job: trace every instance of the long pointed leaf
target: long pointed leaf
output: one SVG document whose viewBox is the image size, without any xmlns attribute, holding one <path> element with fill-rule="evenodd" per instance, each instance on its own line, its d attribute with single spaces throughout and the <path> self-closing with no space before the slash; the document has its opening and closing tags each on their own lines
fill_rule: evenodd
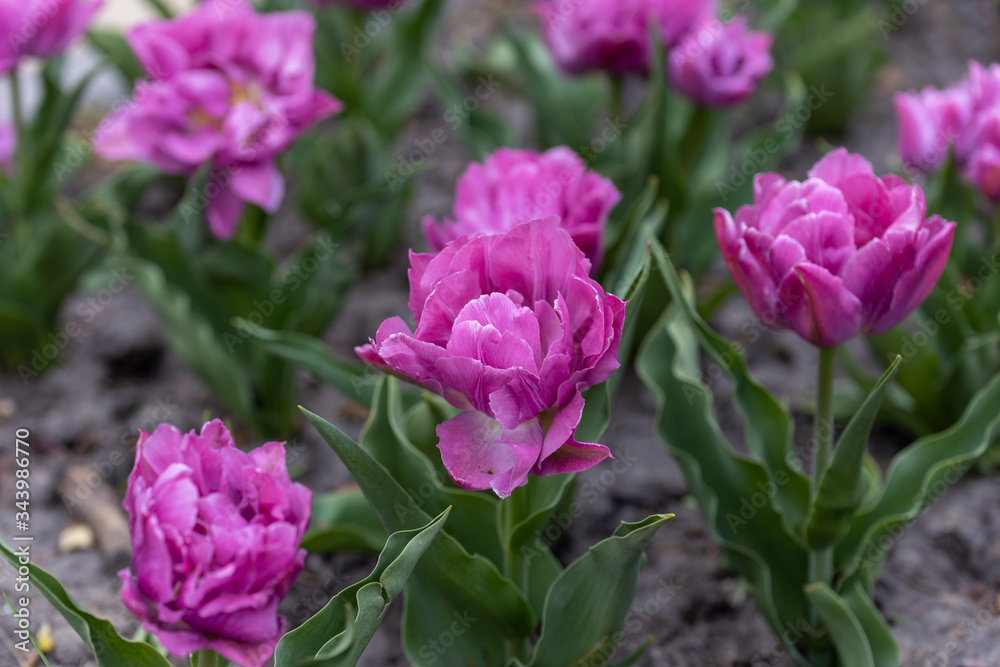
<svg viewBox="0 0 1000 667">
<path fill-rule="evenodd" d="M 820 549 L 828 547 L 847 529 L 851 519 L 861 505 L 865 491 L 863 470 L 869 435 L 883 399 L 901 363 L 901 357 L 897 357 L 869 395 L 865 402 L 851 420 L 840 437 L 830 463 L 821 476 L 818 491 L 813 503 L 805 529 L 806 538 L 811 548 Z"/>
<path fill-rule="evenodd" d="M 534 620 L 528 603 L 510 580 L 502 576 L 493 563 L 482 556 L 470 555 L 447 531 L 443 531 L 418 567 L 418 574 L 458 605 L 473 610 L 488 624 L 508 637 L 525 637 L 533 631 Z M 387 529 L 394 532 L 411 528 L 416 522 L 427 523 L 430 518 L 390 475 L 387 470 L 344 433 L 315 414 L 303 409 L 304 413 L 352 474 Z M 407 513 L 397 512 L 401 509 L 409 509 Z"/>
<path fill-rule="evenodd" d="M 674 515 L 654 515 L 639 523 L 623 523 L 613 536 L 600 542 L 566 568 L 555 581 L 546 598 L 542 622 L 542 631 L 531 662 L 531 667 L 564 667 L 568 665 L 601 665 L 609 661 L 621 639 L 626 616 L 633 602 L 646 548 L 658 529 Z"/>
<path fill-rule="evenodd" d="M 699 315 L 685 292 L 680 278 L 661 244 L 655 239 L 650 239 L 654 256 L 673 299 L 696 333 L 702 345 L 735 384 L 734 400 L 746 424 L 746 438 L 750 451 L 766 468 L 771 479 L 783 478 L 786 482 L 778 486 L 770 501 L 783 516 L 792 534 L 797 534 L 808 513 L 810 494 L 810 483 L 799 467 L 792 446 L 792 421 L 786 409 L 750 375 L 744 356 L 739 348 L 712 331 Z"/>
<path fill-rule="evenodd" d="M 852 667 L 876 667 L 869 642 L 860 622 L 845 602 L 827 584 L 817 583 L 806 586 L 806 593 L 825 626 L 829 629 L 830 635 L 837 652 L 839 664 Z"/>
<path fill-rule="evenodd" d="M 29 562 L 31 584 L 39 589 L 93 652 L 99 667 L 170 667 L 170 663 L 151 646 L 144 643 L 127 641 L 120 636 L 109 621 L 91 614 L 81 607 L 65 590 L 55 577 L 39 566 Z M 18 555 L 5 544 L 0 541 L 0 554 L 15 568 L 19 567 Z"/>
<path fill-rule="evenodd" d="M 448 509 L 422 528 L 393 533 L 389 538 L 372 573 L 365 579 L 341 591 L 319 612 L 299 627 L 285 635 L 278 644 L 275 655 L 275 667 L 292 667 L 304 662 L 332 667 L 353 667 L 372 638 L 389 604 L 401 593 L 408 578 L 439 533 L 448 515 Z"/>
</svg>

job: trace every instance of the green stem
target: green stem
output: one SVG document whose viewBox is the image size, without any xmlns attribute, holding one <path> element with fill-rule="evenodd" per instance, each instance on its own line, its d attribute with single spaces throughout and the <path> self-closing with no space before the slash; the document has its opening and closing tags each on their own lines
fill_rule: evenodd
<svg viewBox="0 0 1000 667">
<path fill-rule="evenodd" d="M 833 428 L 833 385 L 834 381 L 833 366 L 836 348 L 820 348 L 819 368 L 817 386 L 817 408 L 814 423 L 814 438 L 815 446 L 812 465 L 812 499 L 816 498 L 822 476 L 828 466 L 831 455 Z M 833 581 L 833 551 L 832 547 L 817 549 L 811 549 L 809 553 L 808 571 L 809 583 L 820 582 L 831 586 Z M 829 648 L 817 648 L 811 655 L 813 666 L 822 667 L 830 663 Z M 810 608 L 810 626 L 819 629 L 819 617 L 815 608 Z"/>
<path fill-rule="evenodd" d="M 517 587 L 527 599 L 527 562 L 522 554 L 511 546 L 511 541 L 514 529 L 524 512 L 525 508 L 529 506 L 529 484 L 516 490 L 511 496 L 503 501 L 503 530 L 505 535 L 504 546 L 504 573 Z M 508 660 L 515 658 L 523 662 L 527 661 L 530 655 L 530 647 L 527 639 L 507 639 L 506 644 L 506 652 Z"/>
<path fill-rule="evenodd" d="M 623 110 L 623 96 L 624 80 L 622 76 L 618 75 L 614 75 L 610 76 L 611 94 L 610 105 L 609 109 L 610 117 L 615 121 L 622 116 Z"/>
<path fill-rule="evenodd" d="M 18 142 L 19 150 L 26 138 L 26 136 L 19 79 L 20 68 L 16 68 L 9 73 L 12 103 L 12 111 Z"/>
<path fill-rule="evenodd" d="M 192 665 L 196 665 L 196 667 L 221 667 L 224 663 L 220 661 L 220 658 L 216 652 L 210 649 L 203 649 L 192 655 Z"/>
</svg>

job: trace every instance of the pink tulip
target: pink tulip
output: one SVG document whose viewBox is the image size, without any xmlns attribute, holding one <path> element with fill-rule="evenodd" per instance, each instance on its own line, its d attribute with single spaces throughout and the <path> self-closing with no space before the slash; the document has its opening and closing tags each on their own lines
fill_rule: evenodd
<svg viewBox="0 0 1000 667">
<path fill-rule="evenodd" d="M 748 302 L 765 323 L 779 329 L 790 328 L 816 346 L 834 347 L 862 332 L 874 334 L 885 332 L 900 323 L 927 297 L 941 275 L 950 252 L 955 225 L 936 216 L 927 219 L 923 191 L 895 176 L 876 177 L 869 162 L 840 148 L 817 162 L 805 182 L 789 181 L 774 173 L 757 175 L 754 185 L 754 204 L 741 207 L 734 218 L 724 209 L 715 209 L 715 229 L 725 261 Z"/>
<path fill-rule="evenodd" d="M 23 56 L 51 57 L 59 54 L 85 30 L 102 2 L 83 2 L 79 0 L 0 0 L 0 24 L 4 33 L 0 41 L 0 73 L 12 70 Z"/>
<path fill-rule="evenodd" d="M 900 152 L 905 169 L 912 172 L 931 171 L 939 168 L 952 152 L 961 175 L 990 199 L 1000 202 L 1000 179 L 997 174 L 997 157 L 1000 152 L 1000 132 L 997 127 L 1000 116 L 1000 63 L 985 67 L 978 62 L 970 61 L 968 75 L 957 83 L 943 90 L 928 87 L 919 92 L 898 93 L 895 97 Z"/>
<path fill-rule="evenodd" d="M 486 158 L 482 164 L 474 163 L 469 165 L 458 181 L 453 219 L 438 221 L 429 215 L 423 222 L 423 231 L 429 246 L 435 251 L 440 251 L 450 242 L 463 235 L 490 234 L 508 231 L 523 222 L 555 215 L 596 269 L 600 265 L 603 255 L 603 235 L 608 216 L 622 196 L 610 181 L 587 169 L 582 159 L 567 147 L 557 147 L 542 153 L 525 150 L 502 148 Z"/>
<path fill-rule="evenodd" d="M 576 441 L 574 434 L 584 410 L 583 390 L 606 381 L 619 365 L 617 357 L 626 305 L 589 277 L 590 263 L 555 218 L 527 222 L 500 234 L 457 238 L 436 255 L 411 253 L 410 304 L 417 326 L 413 332 L 399 316 L 384 321 L 371 344 L 355 349 L 367 363 L 416 383 L 443 397 L 463 412 L 437 427 L 442 460 L 452 479 L 465 489 L 492 489 L 502 498 L 527 482 L 527 476 L 575 472 L 590 468 L 611 454 L 603 445 Z"/>
<path fill-rule="evenodd" d="M 734 105 L 742 101 L 755 91 L 760 80 L 770 72 L 774 63 L 769 52 L 773 38 L 768 32 L 748 32 L 745 16 L 737 16 L 725 25 L 715 19 L 705 20 L 689 33 L 669 54 L 669 73 L 674 86 L 684 94 L 702 105 L 723 107 Z"/>
<path fill-rule="evenodd" d="M 211 0 L 175 21 L 156 21 L 133 29 L 127 37 L 134 52 L 153 82 L 138 85 L 133 100 L 117 111 L 98 129 L 95 146 L 99 155 L 110 160 L 134 160 L 148 162 L 165 171 L 192 176 L 205 162 L 213 165 L 203 195 L 208 201 L 206 215 L 213 234 L 224 239 L 232 237 L 246 201 L 273 213 L 283 200 L 284 182 L 274 160 L 314 123 L 340 110 L 340 101 L 313 87 L 314 64 L 312 46 L 315 21 L 305 12 L 293 11 L 258 15 L 242 0 Z"/>
<path fill-rule="evenodd" d="M 649 28 L 651 24 L 658 30 L 665 46 L 670 48 L 678 44 L 685 34 L 702 18 L 715 14 L 716 0 L 542 0 L 534 6 L 540 17 L 546 42 L 557 63 L 564 72 L 573 75 L 596 69 L 619 73 L 649 73 L 652 52 Z"/>
<path fill-rule="evenodd" d="M 286 624 L 276 611 L 303 566 L 306 552 L 298 547 L 310 521 L 311 492 L 302 485 L 291 482 L 286 468 L 284 444 L 272 442 L 248 453 L 236 448 L 226 427 L 216 419 L 204 425 L 200 433 L 183 434 L 171 425 L 160 425 L 152 434 L 141 433 L 137 445 L 135 466 L 129 478 L 124 506 L 129 515 L 133 551 L 132 570 L 121 570 L 123 603 L 172 654 L 180 657 L 207 648 L 245 667 L 261 667 L 270 658 Z"/>
</svg>

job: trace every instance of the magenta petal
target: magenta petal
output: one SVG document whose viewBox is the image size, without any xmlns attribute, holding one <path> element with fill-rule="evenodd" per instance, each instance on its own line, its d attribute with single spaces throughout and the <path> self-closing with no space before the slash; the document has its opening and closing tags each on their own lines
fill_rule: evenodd
<svg viewBox="0 0 1000 667">
<path fill-rule="evenodd" d="M 936 216 L 929 221 L 929 228 L 921 230 L 915 259 L 910 266 L 904 268 L 893 289 L 891 302 L 888 307 L 881 312 L 874 315 L 874 320 L 868 330 L 874 334 L 883 333 L 897 325 L 926 299 L 940 278 L 948 259 L 953 242 L 955 223 L 947 222 Z"/>
<path fill-rule="evenodd" d="M 571 438 L 544 460 L 539 460 L 531 473 L 540 476 L 574 473 L 589 469 L 609 457 L 613 458 L 609 449 L 603 445 L 594 443 L 580 443 Z"/>
<path fill-rule="evenodd" d="M 781 286 L 781 303 L 785 308 L 784 319 L 794 331 L 813 344 L 822 347 L 834 347 L 844 342 L 858 333 L 862 324 L 862 306 L 858 298 L 845 288 L 840 278 L 823 268 L 810 263 L 797 265 Z"/>
<path fill-rule="evenodd" d="M 219 240 L 229 240 L 235 235 L 245 204 L 230 188 L 222 188 L 215 197 L 210 200 L 206 212 L 206 217 L 211 231 Z"/>
<path fill-rule="evenodd" d="M 284 179 L 272 160 L 256 163 L 239 165 L 234 171 L 230 187 L 237 196 L 244 201 L 256 204 L 266 211 L 272 213 L 277 210 L 284 196 Z"/>
<path fill-rule="evenodd" d="M 460 486 L 467 489 L 480 490 L 491 488 L 502 498 L 508 497 L 513 489 L 526 483 L 528 474 L 538 457 L 542 444 L 542 429 L 537 420 L 532 420 L 512 430 L 504 430 L 497 421 L 479 412 L 467 411 L 437 426 L 437 431 L 442 460 L 451 478 Z"/>
</svg>

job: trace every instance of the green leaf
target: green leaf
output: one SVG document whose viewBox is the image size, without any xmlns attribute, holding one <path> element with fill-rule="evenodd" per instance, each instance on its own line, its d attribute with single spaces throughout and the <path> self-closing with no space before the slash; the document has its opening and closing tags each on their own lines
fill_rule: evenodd
<svg viewBox="0 0 1000 667">
<path fill-rule="evenodd" d="M 335 388 L 345 395 L 370 407 L 378 373 L 359 363 L 348 362 L 334 357 L 322 340 L 311 335 L 288 331 L 277 331 L 254 325 L 244 320 L 238 320 L 237 324 L 240 328 L 245 327 L 251 332 L 250 336 L 268 352 L 284 359 L 316 376 L 321 381 Z"/>
<path fill-rule="evenodd" d="M 745 435 L 749 450 L 765 467 L 770 479 L 785 479 L 769 500 L 783 517 L 792 535 L 798 534 L 808 512 L 810 500 L 810 482 L 802 472 L 792 447 L 792 421 L 786 409 L 750 375 L 742 350 L 714 332 L 698 314 L 677 273 L 661 244 L 655 239 L 650 239 L 654 256 L 674 302 L 697 335 L 701 344 L 735 384 L 733 399 L 745 422 Z"/>
<path fill-rule="evenodd" d="M 570 474 L 530 477 L 527 485 L 515 489 L 509 498 L 499 505 L 501 516 L 508 515 L 513 519 L 513 524 L 507 532 L 507 551 L 519 552 L 535 540 L 548 523 L 556 509 L 561 505 L 566 497 L 572 495 L 575 476 Z"/>
<path fill-rule="evenodd" d="M 894 458 L 887 473 L 882 492 L 878 499 L 855 517 L 848 532 L 835 546 L 835 570 L 842 571 L 845 578 L 860 577 L 864 579 L 865 590 L 871 593 L 875 579 L 890 545 L 905 523 L 916 517 L 926 504 L 932 502 L 963 474 L 986 449 L 1000 419 L 996 406 L 1000 404 L 1000 373 L 976 395 L 959 421 L 950 429 L 919 439 Z"/>
<path fill-rule="evenodd" d="M 752 584 L 758 609 L 780 637 L 786 622 L 795 623 L 808 616 L 808 605 L 802 587 L 807 580 L 807 552 L 803 542 L 782 529 L 781 516 L 767 499 L 787 478 L 772 479 L 762 464 L 738 454 L 731 449 L 715 418 L 711 391 L 701 381 L 697 340 L 691 322 L 674 305 L 649 333 L 640 348 L 636 363 L 637 373 L 657 398 L 657 434 L 684 471 L 685 477 L 728 564 Z M 795 647 L 788 647 L 793 656 L 801 657 Z"/>
<path fill-rule="evenodd" d="M 366 551 L 379 552 L 384 547 L 387 537 L 385 530 L 360 490 L 349 490 L 314 495 L 312 505 L 312 518 L 309 530 L 304 537 L 301 546 L 311 552 Z"/>
<path fill-rule="evenodd" d="M 506 653 L 504 635 L 489 625 L 489 621 L 474 608 L 441 594 L 433 583 L 421 576 L 415 575 L 408 584 L 404 601 L 402 640 L 404 650 L 411 664 L 421 667 L 494 667 L 504 664 Z"/>
<path fill-rule="evenodd" d="M 127 641 L 120 636 L 109 621 L 92 615 L 80 606 L 66 591 L 54 576 L 39 566 L 29 562 L 31 582 L 64 618 L 93 652 L 99 667 L 170 667 L 170 663 L 148 644 Z M 0 541 L 0 553 L 15 569 L 20 566 L 18 555 L 5 544 Z"/>
<path fill-rule="evenodd" d="M 275 667 L 293 667 L 300 664 L 321 665 L 325 667 L 350 667 L 356 664 L 378 627 L 390 603 L 399 595 L 417 564 L 435 540 L 448 514 L 447 510 L 421 529 L 394 532 L 388 539 L 375 568 L 367 578 L 341 591 L 319 612 L 298 628 L 286 634 L 279 642 L 275 655 Z"/>
<path fill-rule="evenodd" d="M 428 558 L 421 561 L 416 573 L 433 587 L 435 594 L 446 598 L 458 607 L 469 610 L 483 621 L 485 625 L 508 637 L 526 637 L 533 631 L 534 620 L 528 603 L 509 579 L 503 577 L 491 561 L 479 555 L 470 555 L 447 531 L 443 531 L 428 551 Z M 381 464 L 341 431 L 321 418 L 303 409 L 304 413 L 352 474 L 388 531 L 409 530 L 413 524 L 429 521 L 429 517 L 418 502 L 408 494 Z"/>
<path fill-rule="evenodd" d="M 133 258 L 129 261 L 129 265 L 136 275 L 136 284 L 157 312 L 171 346 L 180 359 L 199 375 L 212 390 L 216 396 L 243 418 L 252 421 L 253 417 L 250 381 L 245 370 L 232 354 L 220 345 L 210 325 L 191 309 L 191 302 L 187 295 L 168 284 L 161 269 L 156 265 L 146 261 Z"/>
<path fill-rule="evenodd" d="M 806 585 L 806 593 L 824 624 L 829 630 L 832 641 L 837 651 L 839 664 L 854 667 L 876 667 L 869 642 L 860 622 L 845 602 L 828 585 L 821 583 Z"/>
<path fill-rule="evenodd" d="M 830 546 L 846 531 L 852 518 L 862 503 L 865 491 L 863 467 L 870 433 L 883 398 L 901 363 L 901 357 L 897 357 L 869 395 L 867 399 L 851 420 L 841 435 L 828 467 L 822 472 L 817 493 L 804 529 L 807 541 L 812 549 L 822 549 Z"/>
<path fill-rule="evenodd" d="M 472 492 L 443 484 L 433 463 L 410 441 L 406 423 L 401 386 L 396 377 L 382 376 L 376 388 L 370 418 L 363 431 L 359 442 L 376 460 L 383 463 L 392 476 L 416 502 L 416 506 L 428 512 L 436 512 L 448 506 L 453 507 L 448 531 L 469 553 L 478 554 L 491 560 L 498 567 L 502 565 L 502 550 L 498 531 L 487 529 L 495 524 L 497 500 L 482 493 Z M 407 515 L 413 508 L 401 507 L 396 510 L 397 515 Z M 441 457 L 435 447 L 434 456 Z"/>
<path fill-rule="evenodd" d="M 859 585 L 854 585 L 839 592 L 842 598 L 858 620 L 862 627 L 871 649 L 876 667 L 897 667 L 901 661 L 901 652 L 891 630 L 882 615 L 876 607 L 870 595 Z"/>
<path fill-rule="evenodd" d="M 651 645 L 654 637 L 651 634 L 646 641 L 637 649 L 623 660 L 616 663 L 611 667 L 631 667 L 637 663 L 639 659 L 641 659 Z"/>
<path fill-rule="evenodd" d="M 569 665 L 600 665 L 609 661 L 623 635 L 624 622 L 634 598 L 645 549 L 657 530 L 674 515 L 654 515 L 639 523 L 622 523 L 613 536 L 600 542 L 566 568 L 553 584 L 546 599 L 542 622 L 542 631 L 530 663 L 532 667 L 565 667 Z"/>
<path fill-rule="evenodd" d="M 627 303 L 618 355 L 622 367 L 626 366 L 632 355 L 632 350 L 642 306 L 651 269 L 651 254 L 647 246 L 642 246 L 631 258 L 615 292 Z M 575 436 L 577 440 L 585 442 L 598 442 L 610 424 L 611 412 L 611 396 L 621 379 L 622 373 L 620 368 L 607 381 L 584 392 L 585 406 Z"/>
</svg>

